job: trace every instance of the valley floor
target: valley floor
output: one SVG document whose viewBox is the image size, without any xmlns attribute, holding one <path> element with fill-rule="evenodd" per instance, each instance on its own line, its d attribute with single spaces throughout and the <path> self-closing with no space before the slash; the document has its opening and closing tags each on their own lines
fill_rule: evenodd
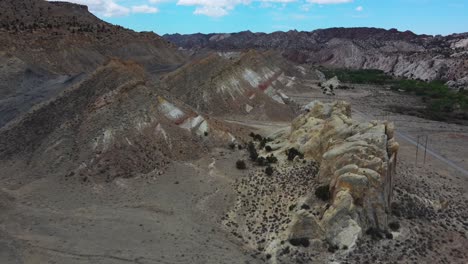
<svg viewBox="0 0 468 264">
<path fill-rule="evenodd" d="M 168 171 L 162 175 L 150 174 L 132 179 L 119 179 L 109 184 L 78 183 L 64 178 L 45 177 L 14 190 L 2 190 L 0 198 L 0 263 L 224 263 L 264 263 L 265 258 L 247 247 L 223 228 L 221 224 L 222 218 L 238 198 L 233 187 L 236 180 L 246 176 L 246 172 L 235 169 L 235 160 L 246 157 L 246 152 L 223 149 L 215 149 L 211 154 L 199 160 L 188 163 L 173 163 Z M 401 223 L 400 231 L 394 233 L 394 239 L 375 241 L 365 237 L 351 253 L 340 251 L 329 258 L 344 263 L 466 263 L 468 243 L 468 174 L 468 128 L 464 126 L 429 121 L 410 116 L 394 114 L 386 110 L 389 104 L 418 104 L 418 100 L 383 89 L 358 85 L 354 90 L 338 91 L 336 97 L 324 97 L 319 89 L 311 86 L 310 91 L 288 95 L 302 105 L 314 99 L 331 100 L 343 99 L 351 102 L 355 118 L 368 119 L 376 118 L 387 119 L 396 123 L 400 148 L 395 191 L 395 212 L 392 220 Z M 265 135 L 279 128 L 287 129 L 288 123 L 259 121 L 229 120 L 249 126 Z M 428 154 L 423 165 L 424 149 L 419 149 L 418 164 L 415 159 L 416 148 L 413 141 L 420 135 L 429 135 L 429 148 L 436 155 Z"/>
</svg>

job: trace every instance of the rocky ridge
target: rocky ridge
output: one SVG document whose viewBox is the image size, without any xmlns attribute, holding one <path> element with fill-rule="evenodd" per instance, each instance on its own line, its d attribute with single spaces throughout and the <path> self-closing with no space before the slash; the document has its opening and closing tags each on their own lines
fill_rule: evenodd
<svg viewBox="0 0 468 264">
<path fill-rule="evenodd" d="M 194 60 L 161 79 L 164 89 L 174 97 L 186 102 L 198 111 L 216 116 L 239 116 L 265 120 L 279 120 L 288 121 L 293 118 L 294 112 L 291 106 L 292 102 L 285 93 L 293 90 L 303 82 L 298 77 L 304 76 L 307 70 L 303 67 L 293 65 L 274 52 L 261 52 L 252 50 L 247 52 L 224 53 L 220 52 L 210 53 Z"/>
<path fill-rule="evenodd" d="M 275 175 L 266 177 L 263 173 L 255 173 L 237 183 L 238 200 L 233 210 L 227 214 L 224 223 L 234 235 L 244 240 L 247 244 L 263 253 L 275 263 L 289 263 L 291 256 L 299 257 L 303 261 L 315 259 L 329 248 L 351 250 L 366 232 L 389 234 L 388 221 L 391 204 L 396 164 L 396 158 L 399 146 L 394 140 L 394 128 L 392 123 L 378 121 L 361 123 L 353 120 L 349 104 L 344 102 L 324 103 L 314 101 L 306 107 L 306 112 L 294 120 L 290 131 L 281 130 L 271 136 L 271 142 L 267 144 L 273 151 L 261 150 L 259 154 L 266 157 L 272 154 L 279 159 L 279 165 L 275 166 Z M 323 192 L 331 196 L 321 201 L 314 190 L 327 186 Z M 292 148 L 298 150 L 298 155 L 291 160 L 285 153 L 292 152 Z"/>
<path fill-rule="evenodd" d="M 157 85 L 151 82 L 143 67 L 133 62 L 120 61 L 114 59 L 98 69 L 87 78 L 63 92 L 58 96 L 34 107 L 31 111 L 0 129 L 0 154 L 2 165 L 10 171 L 14 171 L 18 176 L 10 181 L 12 185 L 27 182 L 34 178 L 52 174 L 60 175 L 85 182 L 92 181 L 111 181 L 116 178 L 127 178 L 154 172 L 162 173 L 167 165 L 174 160 L 195 158 L 217 142 L 224 145 L 233 140 L 242 130 L 209 117 L 204 117 L 178 101 L 170 102 L 164 99 L 166 95 L 157 89 Z"/>
<path fill-rule="evenodd" d="M 61 91 L 82 79 L 112 58 L 117 58 L 123 60 L 132 60 L 144 66 L 145 70 L 156 75 L 162 72 L 170 71 L 176 68 L 187 60 L 186 56 L 178 52 L 176 48 L 154 33 L 139 33 L 114 25 L 102 21 L 90 13 L 85 6 L 62 2 L 50 2 L 42 0 L 25 0 L 21 1 L 1 0 L 0 33 L 0 127 L 13 119 L 26 112 L 34 105 L 58 95 Z"/>
<path fill-rule="evenodd" d="M 296 62 L 332 67 L 358 69 L 379 69 L 391 74 L 402 77 L 426 80 L 442 79 L 449 80 L 465 78 L 468 71 L 467 34 L 455 34 L 447 36 L 438 36 L 418 35 L 409 31 L 401 32 L 395 29 L 388 30 L 372 28 L 331 28 L 305 32 L 292 31 L 284 32 L 275 32 L 270 34 L 260 33 L 253 33 L 249 31 L 229 34 L 223 34 L 163 35 L 165 39 L 185 49 L 210 49 L 226 51 L 248 49 L 277 50 L 282 52 L 285 57 Z"/>
</svg>

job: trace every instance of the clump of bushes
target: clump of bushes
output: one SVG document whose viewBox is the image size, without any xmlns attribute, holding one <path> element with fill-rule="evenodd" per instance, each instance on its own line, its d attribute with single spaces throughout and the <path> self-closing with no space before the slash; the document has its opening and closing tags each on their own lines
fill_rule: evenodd
<svg viewBox="0 0 468 264">
<path fill-rule="evenodd" d="M 400 229 L 400 225 L 399 222 L 390 222 L 389 224 L 389 228 L 393 231 L 398 231 Z"/>
<path fill-rule="evenodd" d="M 256 161 L 258 157 L 258 152 L 256 150 L 255 146 L 253 142 L 249 142 L 248 146 L 247 147 L 247 148 L 249 152 L 249 156 L 252 161 Z"/>
<path fill-rule="evenodd" d="M 237 145 L 233 142 L 230 142 L 232 143 L 228 143 L 230 144 L 228 145 L 230 149 L 234 150 L 236 146 Z"/>
<path fill-rule="evenodd" d="M 328 201 L 330 198 L 330 192 L 329 190 L 330 186 L 328 185 L 322 185 L 324 186 L 319 186 L 315 191 L 315 196 L 323 201 Z"/>
<path fill-rule="evenodd" d="M 277 163 L 278 161 L 278 159 L 272 154 L 270 154 L 270 155 L 266 157 L 267 162 L 271 164 Z"/>
<path fill-rule="evenodd" d="M 252 132 L 248 135 L 253 138 L 254 141 L 262 141 L 263 139 L 263 138 L 260 134 L 256 134 Z"/>
<path fill-rule="evenodd" d="M 416 116 L 441 121 L 446 121 L 446 119 L 451 117 L 464 120 L 468 120 L 468 92 L 462 90 L 456 91 L 451 89 L 445 84 L 446 80 L 436 80 L 432 81 L 417 79 L 411 79 L 395 78 L 386 74 L 382 71 L 378 70 L 360 70 L 338 69 L 321 69 L 328 79 L 337 76 L 343 83 L 369 84 L 384 85 L 389 85 L 393 91 L 400 91 L 422 97 L 422 100 L 427 107 L 419 112 Z"/>
<path fill-rule="evenodd" d="M 299 156 L 301 159 L 304 158 L 304 155 L 295 148 L 290 148 L 287 152 L 288 160 L 292 161 L 297 156 Z"/>
<path fill-rule="evenodd" d="M 269 166 L 265 169 L 265 173 L 269 176 L 271 176 L 273 173 L 274 172 L 272 167 L 270 166 Z"/>
<path fill-rule="evenodd" d="M 271 152 L 272 151 L 272 147 L 268 145 L 267 146 L 266 144 L 265 149 L 267 152 Z"/>
<path fill-rule="evenodd" d="M 393 235 L 388 231 L 386 230 L 382 230 L 378 228 L 372 227 L 371 227 L 367 229 L 366 234 L 366 235 L 371 236 L 372 239 L 377 240 L 386 238 L 387 239 L 393 239 Z"/>
<path fill-rule="evenodd" d="M 309 247 L 310 243 L 310 242 L 308 238 L 293 238 L 289 240 L 289 242 L 290 244 L 296 247 L 301 246 L 305 247 Z"/>
<path fill-rule="evenodd" d="M 266 166 L 267 164 L 267 160 L 263 157 L 258 157 L 256 161 L 259 166 Z"/>
<path fill-rule="evenodd" d="M 236 168 L 242 170 L 246 169 L 246 165 L 245 161 L 241 160 L 238 160 L 236 163 Z"/>
<path fill-rule="evenodd" d="M 333 244 L 329 244 L 328 247 L 328 252 L 333 253 L 335 253 L 338 249 L 339 251 L 339 247 L 338 246 Z"/>
</svg>

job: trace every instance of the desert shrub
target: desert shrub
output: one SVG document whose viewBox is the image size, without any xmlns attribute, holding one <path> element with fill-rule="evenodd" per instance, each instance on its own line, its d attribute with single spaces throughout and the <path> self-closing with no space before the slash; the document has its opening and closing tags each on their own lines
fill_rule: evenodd
<svg viewBox="0 0 468 264">
<path fill-rule="evenodd" d="M 271 152 L 272 151 L 272 147 L 268 145 L 267 146 L 266 144 L 265 149 L 267 152 Z"/>
<path fill-rule="evenodd" d="M 208 136 L 208 132 L 205 131 L 204 134 L 204 136 Z"/>
<path fill-rule="evenodd" d="M 252 132 L 248 135 L 255 141 L 262 141 L 263 139 L 263 138 L 260 134 L 256 134 Z"/>
<path fill-rule="evenodd" d="M 330 186 L 328 185 L 322 185 L 324 186 L 319 186 L 315 191 L 315 196 L 323 201 L 328 201 L 330 198 L 330 192 L 329 190 Z"/>
<path fill-rule="evenodd" d="M 249 156 L 252 161 L 256 161 L 258 157 L 258 152 L 256 150 L 255 146 L 253 142 L 249 142 L 248 146 L 247 147 L 249 152 Z"/>
<path fill-rule="evenodd" d="M 271 176 L 273 173 L 274 172 L 272 167 L 270 166 L 269 166 L 265 169 L 265 173 L 269 176 Z"/>
<path fill-rule="evenodd" d="M 228 143 L 230 144 L 228 145 L 230 149 L 233 149 L 231 150 L 235 149 L 236 145 L 235 143 L 231 142 L 232 143 Z"/>
<path fill-rule="evenodd" d="M 241 160 L 238 160 L 236 163 L 236 168 L 242 170 L 246 169 L 246 165 L 245 161 Z"/>
<path fill-rule="evenodd" d="M 367 235 L 371 237 L 372 239 L 377 240 L 385 238 L 388 239 L 393 239 L 393 235 L 388 231 L 386 230 L 382 230 L 378 228 L 372 227 L 371 227 L 367 229 L 366 234 Z"/>
<path fill-rule="evenodd" d="M 398 231 L 400 229 L 400 225 L 399 222 L 390 222 L 389 224 L 389 228 L 393 231 Z"/>
<path fill-rule="evenodd" d="M 289 242 L 290 244 L 296 247 L 300 246 L 307 247 L 310 245 L 310 242 L 308 238 L 293 238 L 289 240 Z"/>
<path fill-rule="evenodd" d="M 384 236 L 383 232 L 379 229 L 377 228 L 371 227 L 366 230 L 366 235 L 370 236 L 371 238 L 375 240 L 382 239 L 384 238 Z"/>
<path fill-rule="evenodd" d="M 305 156 L 303 154 L 299 152 L 296 148 L 290 148 L 287 152 L 288 160 L 292 161 L 296 156 L 300 156 L 298 157 L 302 158 Z"/>
<path fill-rule="evenodd" d="M 339 247 L 338 246 L 333 244 L 329 244 L 328 247 L 328 252 L 333 253 L 337 251 L 338 249 L 339 251 Z"/>
<path fill-rule="evenodd" d="M 266 157 L 268 163 L 272 164 L 277 163 L 278 159 L 272 154 Z"/>
<path fill-rule="evenodd" d="M 263 157 L 258 157 L 256 160 L 257 164 L 260 166 L 266 166 L 267 164 L 267 162 L 265 158 Z"/>
<path fill-rule="evenodd" d="M 291 211 L 295 209 L 296 205 L 294 204 L 293 204 L 289 206 L 289 211 Z"/>
</svg>

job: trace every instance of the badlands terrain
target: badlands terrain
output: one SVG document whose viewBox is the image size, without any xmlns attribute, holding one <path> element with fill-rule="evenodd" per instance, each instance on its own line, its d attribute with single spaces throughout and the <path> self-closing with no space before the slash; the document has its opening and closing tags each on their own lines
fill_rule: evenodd
<svg viewBox="0 0 468 264">
<path fill-rule="evenodd" d="M 150 32 L 139 33 L 101 21 L 81 5 L 39 0 L 1 0 L 0 24 L 0 263 L 391 263 L 468 263 L 468 134 L 466 102 L 468 35 L 431 36 L 373 28 L 330 29 L 306 32 L 210 34 L 159 36 Z M 411 90 L 413 86 L 427 90 Z"/>
</svg>

